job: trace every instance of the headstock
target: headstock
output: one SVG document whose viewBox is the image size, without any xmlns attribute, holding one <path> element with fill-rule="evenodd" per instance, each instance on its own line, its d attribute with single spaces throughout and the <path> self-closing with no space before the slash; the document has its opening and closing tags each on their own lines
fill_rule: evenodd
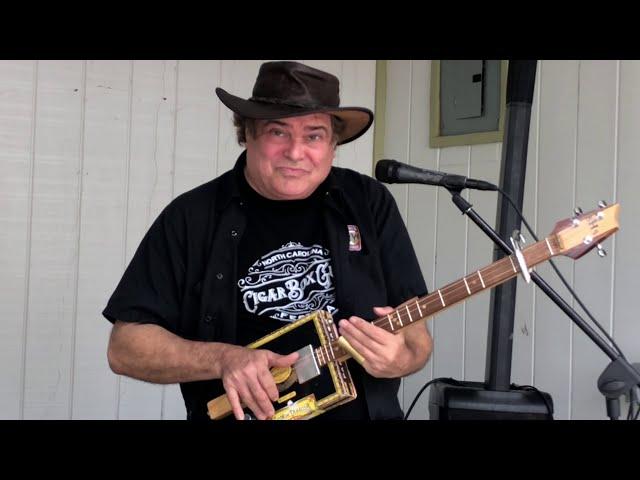
<svg viewBox="0 0 640 480">
<path fill-rule="evenodd" d="M 552 233 L 556 235 L 558 245 L 560 250 L 559 254 L 565 255 L 574 259 L 578 259 L 593 248 L 598 246 L 600 252 L 604 252 L 599 245 L 599 243 L 619 230 L 618 216 L 620 205 L 617 203 L 606 207 L 604 203 L 600 203 L 601 207 L 584 214 L 576 214 L 575 217 L 558 222 L 555 227 Z"/>
</svg>

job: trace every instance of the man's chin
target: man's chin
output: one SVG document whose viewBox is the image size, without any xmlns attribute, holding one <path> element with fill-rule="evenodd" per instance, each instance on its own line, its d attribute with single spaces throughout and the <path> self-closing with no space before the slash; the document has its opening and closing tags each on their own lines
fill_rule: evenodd
<svg viewBox="0 0 640 480">
<path fill-rule="evenodd" d="M 316 189 L 311 189 L 307 186 L 303 187 L 295 188 L 285 188 L 278 190 L 277 195 L 283 200 L 298 200 L 307 198 Z"/>
</svg>

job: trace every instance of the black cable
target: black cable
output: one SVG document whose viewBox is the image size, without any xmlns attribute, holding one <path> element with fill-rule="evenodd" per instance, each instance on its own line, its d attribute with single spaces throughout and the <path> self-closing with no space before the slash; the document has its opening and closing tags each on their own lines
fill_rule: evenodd
<svg viewBox="0 0 640 480">
<path fill-rule="evenodd" d="M 453 385 L 460 385 L 461 383 L 452 378 L 441 377 L 439 378 L 433 379 L 427 382 L 420 390 L 416 395 L 407 412 L 404 417 L 404 420 L 407 420 L 409 416 L 417 401 L 426 388 L 427 388 L 432 384 L 439 381 Z"/>
<path fill-rule="evenodd" d="M 537 393 L 542 399 L 547 409 L 547 414 L 548 412 L 549 419 L 553 419 L 553 415 L 552 408 L 547 399 L 541 391 L 535 387 L 531 385 L 521 385 L 511 384 L 511 388 L 518 390 L 522 390 L 533 391 Z"/>
<path fill-rule="evenodd" d="M 570 286 L 551 258 L 549 262 L 559 277 L 562 282 L 580 306 L 592 321 L 606 337 L 611 343 L 621 358 L 626 359 L 622 351 L 615 342 L 614 340 L 597 321 L 579 298 L 574 290 Z M 498 190 L 510 203 L 514 210 L 518 215 L 536 242 L 539 241 L 537 237 L 519 209 L 517 207 L 509 195 L 500 188 Z"/>
</svg>

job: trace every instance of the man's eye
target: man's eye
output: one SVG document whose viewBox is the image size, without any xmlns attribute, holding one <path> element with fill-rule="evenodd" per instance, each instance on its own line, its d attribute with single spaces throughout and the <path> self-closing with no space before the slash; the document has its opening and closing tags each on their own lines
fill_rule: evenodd
<svg viewBox="0 0 640 480">
<path fill-rule="evenodd" d="M 272 135 L 280 137 L 284 135 L 284 131 L 283 131 L 279 129 L 272 129 L 270 132 Z"/>
</svg>

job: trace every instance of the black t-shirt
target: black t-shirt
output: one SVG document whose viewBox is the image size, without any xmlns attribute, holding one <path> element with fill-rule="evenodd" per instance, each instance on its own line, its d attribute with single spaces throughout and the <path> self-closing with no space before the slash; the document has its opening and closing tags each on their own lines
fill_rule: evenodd
<svg viewBox="0 0 640 480">
<path fill-rule="evenodd" d="M 238 296 L 237 245 L 244 238 L 247 210 L 242 204 L 237 180 L 243 173 L 246 162 L 246 152 L 242 152 L 233 168 L 219 177 L 180 195 L 165 207 L 146 233 L 103 311 L 103 315 L 111 322 L 120 321 L 156 324 L 185 339 L 214 342 L 237 343 L 237 308 L 230 308 Z M 371 320 L 373 306 L 389 305 L 395 306 L 415 296 L 425 295 L 427 291 L 412 244 L 393 197 L 385 187 L 370 177 L 344 168 L 332 167 L 331 172 L 319 189 L 322 205 L 324 245 L 330 251 L 338 302 L 335 320 L 355 315 Z M 401 418 L 402 413 L 397 396 L 400 380 L 368 376 L 357 362 L 348 360 L 349 369 L 356 380 L 356 387 L 361 401 L 364 397 L 372 419 Z M 224 392 L 219 379 L 180 383 L 188 418 L 208 420 L 206 403 Z M 339 407 L 316 418 L 346 412 L 355 401 Z M 361 248 L 353 249 L 350 237 L 355 234 L 354 239 L 359 239 Z"/>
<path fill-rule="evenodd" d="M 238 247 L 237 312 L 237 342 L 241 345 L 247 345 L 281 328 L 318 310 L 325 310 L 332 314 L 336 323 L 341 317 L 339 304 L 337 300 L 331 258 L 322 218 L 322 195 L 319 189 L 307 199 L 281 201 L 268 199 L 260 195 L 250 187 L 243 175 L 239 175 L 239 183 L 247 216 L 246 228 Z M 319 346 L 318 336 L 310 322 L 301 327 L 294 329 L 262 347 L 285 355 L 309 344 Z M 349 360 L 348 365 L 359 395 L 355 400 L 320 415 L 316 419 L 369 419 L 360 379 L 361 371 L 350 366 L 354 363 Z M 310 381 L 306 388 L 320 398 L 332 390 L 327 374 L 316 381 Z M 298 398 L 305 389 L 298 385 Z"/>
</svg>

